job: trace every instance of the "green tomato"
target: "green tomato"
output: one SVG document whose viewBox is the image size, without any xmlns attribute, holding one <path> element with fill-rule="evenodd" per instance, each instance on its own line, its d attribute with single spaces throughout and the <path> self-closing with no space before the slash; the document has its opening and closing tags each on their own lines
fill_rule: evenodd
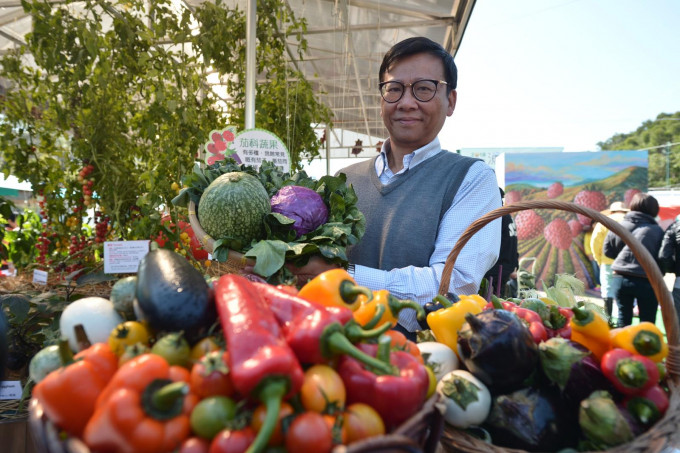
<svg viewBox="0 0 680 453">
<path fill-rule="evenodd" d="M 212 396 L 199 401 L 191 413 L 190 418 L 191 427 L 194 433 L 198 436 L 207 439 L 212 439 L 222 430 L 235 418 L 237 410 L 236 403 L 230 398 L 222 396 Z"/>
<path fill-rule="evenodd" d="M 44 348 L 34 355 L 29 364 L 29 374 L 32 380 L 37 383 L 44 379 L 51 372 L 58 369 L 62 366 L 62 362 L 59 351 L 59 347 L 56 345 L 52 345 Z"/>
<path fill-rule="evenodd" d="M 185 367 L 190 367 L 190 359 L 191 349 L 188 342 L 181 333 L 170 333 L 158 339 L 151 349 L 151 353 L 159 355 L 164 358 L 165 358 L 169 365 L 177 365 Z"/>
</svg>

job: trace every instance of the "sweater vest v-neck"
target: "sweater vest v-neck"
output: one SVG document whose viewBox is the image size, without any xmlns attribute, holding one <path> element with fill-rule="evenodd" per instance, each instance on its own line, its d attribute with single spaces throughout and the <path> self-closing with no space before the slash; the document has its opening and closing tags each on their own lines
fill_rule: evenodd
<svg viewBox="0 0 680 453">
<path fill-rule="evenodd" d="M 352 185 L 358 197 L 357 206 L 366 218 L 366 231 L 360 242 L 347 248 L 349 262 L 383 270 L 390 270 L 409 266 L 426 267 L 434 250 L 440 222 L 450 206 L 470 166 L 479 160 L 446 151 L 442 151 L 396 177 L 387 186 L 381 183 L 375 171 L 375 158 L 355 164 L 342 170 L 347 176 L 347 183 Z"/>
</svg>

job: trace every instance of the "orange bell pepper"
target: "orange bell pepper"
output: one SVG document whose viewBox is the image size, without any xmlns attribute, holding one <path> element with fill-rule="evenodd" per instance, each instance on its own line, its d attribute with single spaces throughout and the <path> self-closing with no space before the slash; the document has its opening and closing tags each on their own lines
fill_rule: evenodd
<svg viewBox="0 0 680 453">
<path fill-rule="evenodd" d="M 373 298 L 363 303 L 353 314 L 354 320 L 363 327 L 370 326 L 381 326 L 388 321 L 393 328 L 397 324 L 399 313 L 402 309 L 409 308 L 416 310 L 416 317 L 420 320 L 425 318 L 425 309 L 418 303 L 411 300 L 401 300 L 390 294 L 388 290 L 372 291 Z M 380 305 L 385 308 L 383 315 L 375 322 L 375 316 Z"/>
<path fill-rule="evenodd" d="M 97 406 L 84 431 L 83 440 L 94 451 L 114 451 L 122 453 L 144 452 L 149 453 L 160 453 L 173 451 L 191 435 L 190 414 L 198 399 L 190 390 L 187 371 L 178 373 L 177 366 L 170 366 L 163 357 L 152 354 L 144 354 L 135 358 L 123 365 L 113 377 L 97 401 Z"/>
<path fill-rule="evenodd" d="M 59 427 L 74 436 L 80 436 L 94 411 L 97 399 L 117 369 L 118 359 L 107 343 L 97 343 L 73 356 L 69 348 L 67 340 L 62 340 L 59 345 L 62 361 L 65 366 L 51 373 L 44 379 L 37 384 L 33 390 L 33 395 L 41 404 L 48 418 Z"/>
<path fill-rule="evenodd" d="M 301 297 L 324 306 L 337 306 L 346 307 L 354 311 L 361 305 L 361 300 L 358 296 L 362 295 L 369 299 L 372 297 L 371 290 L 365 287 L 359 286 L 346 270 L 338 268 L 323 272 L 307 283 L 301 288 L 298 294 Z"/>
</svg>

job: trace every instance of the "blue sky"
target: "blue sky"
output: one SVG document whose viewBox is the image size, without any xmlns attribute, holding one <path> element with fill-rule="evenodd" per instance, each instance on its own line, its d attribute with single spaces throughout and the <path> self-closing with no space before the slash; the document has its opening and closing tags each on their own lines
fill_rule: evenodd
<svg viewBox="0 0 680 453">
<path fill-rule="evenodd" d="M 459 72 L 458 103 L 453 116 L 447 120 L 440 137 L 444 149 L 503 147 L 563 147 L 565 151 L 597 151 L 597 142 L 603 141 L 615 134 L 632 132 L 645 121 L 654 119 L 660 113 L 674 113 L 680 109 L 680 0 L 478 0 L 456 57 Z"/>
</svg>

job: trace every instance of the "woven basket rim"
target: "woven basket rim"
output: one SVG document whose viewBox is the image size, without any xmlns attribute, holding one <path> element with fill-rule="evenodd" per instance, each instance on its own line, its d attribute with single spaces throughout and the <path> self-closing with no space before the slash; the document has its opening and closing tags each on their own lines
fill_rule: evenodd
<svg viewBox="0 0 680 453">
<path fill-rule="evenodd" d="M 601 223 L 611 231 L 617 234 L 631 250 L 648 277 L 660 306 L 669 348 L 666 364 L 669 382 L 671 405 L 662 419 L 644 433 L 628 443 L 604 451 L 609 453 L 640 452 L 660 452 L 668 442 L 670 437 L 676 434 L 677 426 L 680 421 L 680 356 L 678 316 L 675 311 L 672 295 L 668 289 L 656 261 L 642 243 L 620 224 L 599 212 L 589 208 L 570 202 L 555 200 L 532 200 L 516 202 L 493 210 L 471 223 L 458 240 L 446 260 L 438 293 L 445 296 L 448 292 L 449 283 L 457 257 L 471 237 L 489 223 L 505 215 L 525 210 L 542 209 L 554 209 L 581 214 L 593 220 Z M 492 445 L 447 425 L 440 441 L 445 451 L 466 452 L 514 453 L 525 451 Z"/>
</svg>

